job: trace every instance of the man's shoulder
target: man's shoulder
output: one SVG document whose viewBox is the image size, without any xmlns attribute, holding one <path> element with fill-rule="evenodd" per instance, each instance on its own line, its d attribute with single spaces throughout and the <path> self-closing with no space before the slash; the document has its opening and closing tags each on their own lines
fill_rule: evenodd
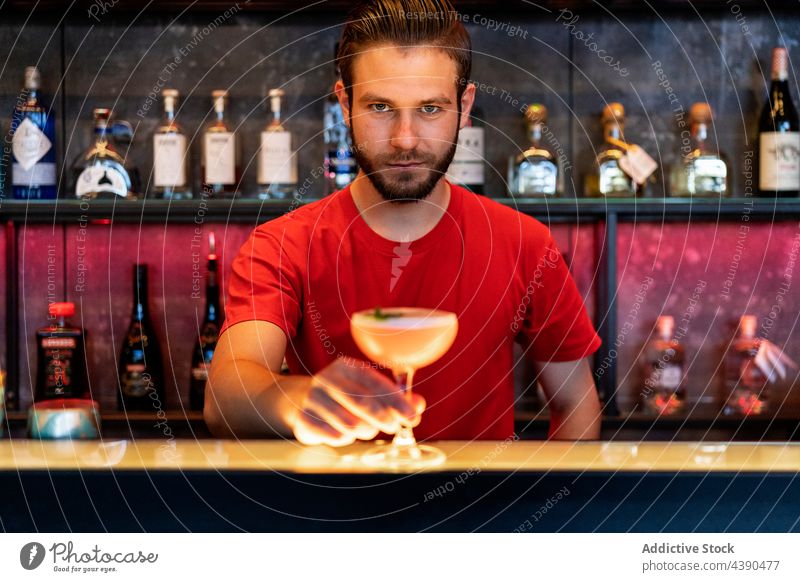
<svg viewBox="0 0 800 582">
<path fill-rule="evenodd" d="M 342 202 L 341 197 L 346 194 L 346 190 L 341 190 L 323 198 L 303 203 L 299 201 L 293 202 L 293 207 L 284 214 L 260 224 L 255 230 L 258 234 L 283 238 L 289 234 L 292 238 L 309 236 L 314 229 L 330 225 L 334 222 L 333 217 L 340 212 Z"/>
<path fill-rule="evenodd" d="M 548 227 L 534 217 L 520 211 L 512 205 L 505 204 L 487 196 L 476 194 L 466 189 L 454 186 L 460 190 L 464 200 L 464 207 L 468 216 L 480 223 L 487 224 L 494 236 L 517 238 L 535 244 L 545 244 L 550 238 L 550 231 Z"/>
</svg>

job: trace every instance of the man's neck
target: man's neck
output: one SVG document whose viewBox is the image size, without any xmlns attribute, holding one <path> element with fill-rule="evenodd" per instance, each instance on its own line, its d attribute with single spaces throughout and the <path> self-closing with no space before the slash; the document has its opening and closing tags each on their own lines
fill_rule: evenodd
<svg viewBox="0 0 800 582">
<path fill-rule="evenodd" d="M 363 172 L 359 173 L 350 187 L 350 193 L 362 217 L 369 227 L 384 238 L 394 241 L 411 242 L 422 237 L 433 229 L 447 210 L 450 200 L 450 188 L 444 178 L 439 180 L 428 197 L 416 202 L 392 202 L 386 201 Z"/>
</svg>

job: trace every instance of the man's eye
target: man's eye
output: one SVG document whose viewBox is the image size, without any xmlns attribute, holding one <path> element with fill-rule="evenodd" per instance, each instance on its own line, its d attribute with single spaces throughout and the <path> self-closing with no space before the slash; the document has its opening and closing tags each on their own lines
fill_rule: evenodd
<svg viewBox="0 0 800 582">
<path fill-rule="evenodd" d="M 381 103 L 376 103 L 371 105 L 373 111 L 378 112 L 385 112 L 389 111 L 388 105 Z"/>
<path fill-rule="evenodd" d="M 441 108 L 437 106 L 431 105 L 426 105 L 422 107 L 422 111 L 427 114 L 434 114 L 440 111 Z"/>
</svg>

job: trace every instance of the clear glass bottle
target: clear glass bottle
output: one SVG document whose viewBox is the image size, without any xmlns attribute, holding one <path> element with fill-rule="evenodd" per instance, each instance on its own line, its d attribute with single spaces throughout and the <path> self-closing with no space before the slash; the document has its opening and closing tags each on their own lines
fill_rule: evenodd
<svg viewBox="0 0 800 582">
<path fill-rule="evenodd" d="M 738 334 L 726 353 L 724 365 L 726 402 L 724 408 L 724 414 L 758 415 L 767 412 L 768 396 L 768 379 L 758 366 L 755 359 L 760 346 L 760 340 L 756 337 L 757 319 L 754 315 L 745 315 L 740 318 L 739 330 Z"/>
<path fill-rule="evenodd" d="M 477 194 L 485 194 L 485 131 L 482 119 L 482 111 L 478 108 L 473 108 L 468 124 L 459 131 L 457 147 L 452 161 L 447 171 L 447 179 L 451 182 L 466 188 Z"/>
<path fill-rule="evenodd" d="M 176 120 L 176 112 L 179 93 L 176 89 L 166 89 L 162 92 L 164 104 L 164 116 L 161 123 L 157 128 L 153 136 L 153 178 L 154 190 L 159 197 L 169 199 L 188 199 L 193 197 L 189 182 L 188 163 L 189 152 L 186 137 L 181 127 Z"/>
<path fill-rule="evenodd" d="M 240 176 L 238 136 L 229 126 L 225 118 L 225 113 L 228 97 L 228 90 L 214 90 L 212 95 L 215 117 L 213 121 L 209 123 L 204 132 L 202 146 L 201 166 L 203 189 L 203 195 L 214 197 L 232 197 L 236 195 Z"/>
<path fill-rule="evenodd" d="M 139 197 L 140 187 L 138 170 L 126 163 L 126 159 L 117 151 L 113 143 L 113 137 L 115 133 L 130 139 L 133 130 L 127 122 L 119 122 L 115 125 L 111 124 L 111 110 L 107 108 L 97 108 L 93 111 L 95 127 L 94 131 L 95 143 L 80 155 L 73 167 L 73 172 L 75 183 L 75 196 L 79 198 L 97 199 L 120 198 L 135 199 Z"/>
<path fill-rule="evenodd" d="M 619 103 L 610 103 L 604 109 L 602 115 L 602 123 L 604 131 L 604 140 L 596 159 L 597 168 L 596 173 L 589 174 L 586 179 L 586 195 L 590 196 L 623 197 L 637 196 L 638 190 L 636 183 L 621 167 L 619 161 L 626 153 L 624 135 L 625 111 L 623 105 Z"/>
<path fill-rule="evenodd" d="M 547 122 L 547 108 L 541 104 L 532 104 L 527 108 L 525 116 L 530 145 L 525 151 L 510 158 L 508 176 L 509 189 L 512 197 L 552 197 L 558 195 L 559 173 L 558 159 L 553 149 L 543 139 L 543 132 Z"/>
<path fill-rule="evenodd" d="M 712 137 L 712 110 L 708 103 L 701 102 L 692 105 L 689 115 L 691 134 L 691 151 L 672 167 L 670 178 L 670 195 L 676 197 L 716 197 L 728 195 L 728 165 L 724 157 L 719 151 Z"/>
<path fill-rule="evenodd" d="M 297 190 L 297 176 L 296 157 L 292 149 L 292 137 L 290 132 L 285 129 L 281 122 L 281 100 L 285 93 L 282 89 L 271 89 L 268 94 L 272 116 L 272 120 L 261 134 L 261 144 L 258 160 L 258 182 L 260 199 L 285 199 L 292 198 Z"/>
<path fill-rule="evenodd" d="M 773 49 L 772 60 L 772 79 L 769 97 L 763 108 L 759 123 L 759 195 L 769 197 L 796 197 L 800 192 L 800 118 L 791 96 L 788 78 L 789 70 L 789 57 L 786 49 L 782 47 Z"/>
<path fill-rule="evenodd" d="M 680 412 L 684 406 L 685 397 L 684 380 L 685 376 L 684 371 L 685 351 L 683 346 L 673 337 L 674 327 L 674 318 L 670 316 L 661 316 L 657 319 L 656 328 L 656 337 L 646 345 L 643 356 L 643 367 L 644 385 L 641 392 L 641 405 L 644 412 L 657 415 L 668 415 Z"/>
<path fill-rule="evenodd" d="M 323 195 L 326 196 L 346 187 L 354 180 L 358 172 L 357 163 L 353 154 L 350 134 L 344 120 L 343 112 L 335 93 L 330 92 L 324 103 L 323 126 L 324 148 L 325 154 L 323 169 L 325 177 Z M 334 64 L 338 48 L 338 42 L 334 51 Z M 341 74 L 336 66 L 336 78 Z"/>
<path fill-rule="evenodd" d="M 25 98 L 19 102 L 13 112 L 10 131 L 11 137 L 11 174 L 12 194 L 14 198 L 29 199 L 55 199 L 57 195 L 57 174 L 55 124 L 55 112 L 40 100 L 39 93 L 41 78 L 39 71 L 35 66 L 25 68 L 23 92 L 20 96 Z"/>
</svg>

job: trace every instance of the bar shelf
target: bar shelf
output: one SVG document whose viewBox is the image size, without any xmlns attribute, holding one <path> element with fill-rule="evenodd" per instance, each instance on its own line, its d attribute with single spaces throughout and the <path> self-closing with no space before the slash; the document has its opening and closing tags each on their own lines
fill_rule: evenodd
<svg viewBox="0 0 800 582">
<path fill-rule="evenodd" d="M 0 219 L 20 223 L 74 223 L 84 220 L 111 220 L 132 223 L 191 223 L 196 221 L 235 222 L 257 224 L 282 215 L 304 204 L 319 200 L 261 200 L 244 196 L 237 199 L 198 199 L 174 201 L 159 199 L 109 201 L 105 200 L 83 201 L 71 199 L 59 199 L 55 201 L 28 200 L 4 200 L 0 206 Z M 744 215 L 757 220 L 779 220 L 800 219 L 800 198 L 773 199 L 740 197 L 721 200 L 691 200 L 671 198 L 558 198 L 549 200 L 530 198 L 493 198 L 498 202 L 545 221 L 570 222 L 592 222 L 603 221 L 613 214 L 622 221 L 645 221 L 649 222 L 699 220 L 741 220 Z"/>
</svg>

